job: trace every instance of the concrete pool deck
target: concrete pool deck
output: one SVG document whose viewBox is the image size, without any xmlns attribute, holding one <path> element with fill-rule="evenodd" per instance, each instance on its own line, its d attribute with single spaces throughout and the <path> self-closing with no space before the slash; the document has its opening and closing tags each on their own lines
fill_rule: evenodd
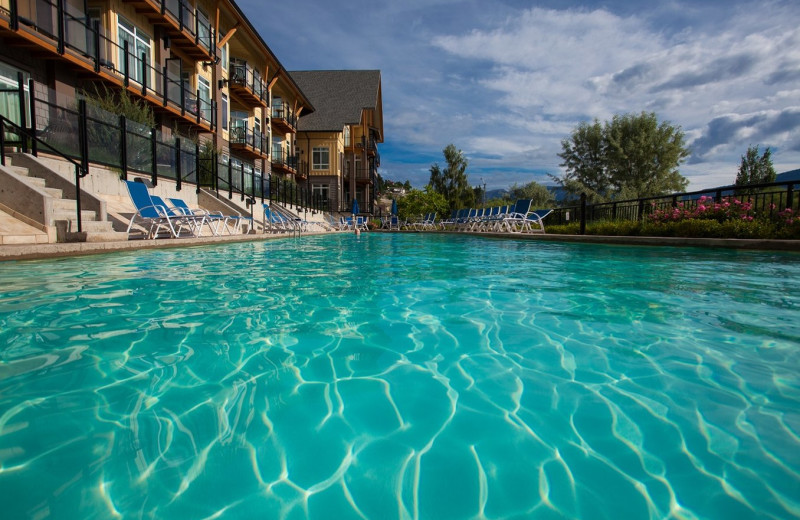
<svg viewBox="0 0 800 520">
<path fill-rule="evenodd" d="M 0 245 L 0 261 L 25 260 L 80 256 L 124 251 L 197 246 L 289 238 L 293 235 L 279 234 L 249 234 L 230 236 L 127 241 L 42 244 Z M 586 235 L 527 234 L 493 233 L 475 233 L 474 235 L 490 238 L 512 238 L 516 239 L 593 244 L 720 248 L 747 250 L 782 251 L 793 251 L 800 252 L 800 240 L 757 240 L 669 237 L 629 237 Z M 304 233 L 300 236 L 347 232 L 325 232 Z M 440 231 L 432 233 L 446 233 Z"/>
</svg>

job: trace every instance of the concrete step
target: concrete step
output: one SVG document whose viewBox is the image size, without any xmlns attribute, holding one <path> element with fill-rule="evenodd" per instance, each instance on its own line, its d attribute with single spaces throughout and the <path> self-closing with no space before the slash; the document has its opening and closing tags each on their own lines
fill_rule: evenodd
<svg viewBox="0 0 800 520">
<path fill-rule="evenodd" d="M 22 245 L 45 244 L 49 242 L 47 233 L 36 232 L 36 233 L 17 235 L 0 233 L 0 245 Z"/>
<path fill-rule="evenodd" d="M 56 211 L 53 217 L 53 221 L 69 221 L 74 220 L 77 218 L 74 200 L 73 203 L 72 208 L 64 209 L 60 209 Z M 95 221 L 96 219 L 96 214 L 94 211 L 86 210 L 81 210 L 81 216 L 82 222 Z"/>
<path fill-rule="evenodd" d="M 124 241 L 128 239 L 127 233 L 114 231 L 112 222 L 108 221 L 91 221 L 83 220 L 81 224 L 82 231 L 78 232 L 77 220 L 71 219 L 69 220 L 61 220 L 56 222 L 58 240 L 61 242 L 95 242 L 118 241 Z"/>
<path fill-rule="evenodd" d="M 29 172 L 28 168 L 19 166 L 15 166 L 9 162 L 10 158 L 7 161 L 7 165 L 6 167 L 8 168 L 14 173 L 21 176 L 27 177 L 29 176 Z"/>
<path fill-rule="evenodd" d="M 59 199 L 63 198 L 63 193 L 62 189 L 45 187 L 44 190 L 49 196 L 55 198 L 55 199 Z"/>
</svg>

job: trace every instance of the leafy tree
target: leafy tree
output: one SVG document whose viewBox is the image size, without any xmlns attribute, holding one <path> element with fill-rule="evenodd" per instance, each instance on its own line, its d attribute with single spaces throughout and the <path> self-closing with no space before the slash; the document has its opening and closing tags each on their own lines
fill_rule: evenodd
<svg viewBox="0 0 800 520">
<path fill-rule="evenodd" d="M 575 129 L 569 138 L 562 140 L 562 153 L 558 154 L 566 171 L 563 179 L 552 177 L 571 194 L 586 193 L 589 200 L 595 202 L 618 198 L 637 198 L 660 195 L 685 190 L 689 182 L 676 169 L 689 155 L 682 130 L 665 121 L 659 124 L 655 113 L 643 113 L 617 116 L 602 125 L 596 120 L 591 124 L 583 122 Z"/>
<path fill-rule="evenodd" d="M 403 183 L 403 187 L 406 191 L 410 191 L 412 188 L 412 186 L 409 180 L 406 180 L 404 184 Z"/>
<path fill-rule="evenodd" d="M 561 166 L 566 168 L 567 172 L 562 180 L 550 175 L 565 188 L 567 192 L 573 194 L 586 193 L 589 201 L 594 202 L 604 201 L 612 191 L 612 183 L 607 166 L 605 129 L 596 118 L 593 123 L 582 122 L 573 132 L 570 138 L 561 140 L 563 152 L 557 155 L 564 161 Z"/>
<path fill-rule="evenodd" d="M 754 146 L 749 146 L 746 154 L 742 156 L 740 165 L 736 179 L 735 184 L 739 186 L 754 184 L 759 184 L 775 182 L 776 175 L 771 158 L 771 151 L 768 146 L 759 158 L 759 150 L 758 145 Z"/>
<path fill-rule="evenodd" d="M 514 183 L 509 190 L 509 200 L 514 201 L 521 199 L 532 199 L 531 207 L 535 209 L 553 206 L 555 199 L 552 192 L 549 191 L 546 186 L 537 183 L 533 181 L 521 186 Z"/>
<path fill-rule="evenodd" d="M 468 165 L 468 161 L 461 150 L 457 149 L 454 144 L 450 144 L 442 150 L 447 166 L 442 170 L 437 162 L 430 167 L 430 179 L 429 184 L 432 190 L 442 195 L 447 202 L 450 210 L 471 206 L 474 201 L 474 192 L 468 181 L 465 171 Z"/>
<path fill-rule="evenodd" d="M 409 219 L 413 220 L 428 213 L 435 212 L 438 218 L 449 215 L 449 211 L 447 202 L 442 194 L 435 192 L 429 184 L 424 190 L 411 189 L 405 196 L 397 200 L 398 215 L 401 220 Z"/>
</svg>

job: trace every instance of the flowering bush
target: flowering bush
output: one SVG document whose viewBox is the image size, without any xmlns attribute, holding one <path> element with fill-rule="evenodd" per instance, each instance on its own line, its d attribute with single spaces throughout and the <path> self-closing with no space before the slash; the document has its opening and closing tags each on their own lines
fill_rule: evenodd
<svg viewBox="0 0 800 520">
<path fill-rule="evenodd" d="M 715 220 L 719 223 L 732 220 L 753 221 L 754 218 L 751 201 L 744 201 L 734 198 L 726 198 L 719 202 L 714 202 L 713 197 L 701 196 L 694 208 L 687 208 L 683 202 L 679 203 L 676 207 L 669 210 L 655 209 L 650 216 L 651 222 L 676 222 L 693 219 L 700 219 Z"/>
</svg>

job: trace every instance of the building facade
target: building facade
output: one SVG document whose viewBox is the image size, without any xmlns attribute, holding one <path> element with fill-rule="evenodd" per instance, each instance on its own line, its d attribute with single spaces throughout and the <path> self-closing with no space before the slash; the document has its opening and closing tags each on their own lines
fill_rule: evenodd
<svg viewBox="0 0 800 520">
<path fill-rule="evenodd" d="M 291 76 L 306 95 L 315 108 L 314 112 L 299 120 L 297 134 L 297 146 L 302 160 L 308 163 L 308 174 L 307 183 L 314 198 L 331 211 L 351 212 L 353 198 L 357 201 L 361 212 L 373 214 L 375 210 L 378 169 L 380 165 L 380 157 L 377 146 L 384 139 L 381 84 L 381 75 L 379 70 L 329 70 L 325 71 L 292 71 Z"/>
<path fill-rule="evenodd" d="M 0 113 L 16 122 L 33 121 L 37 132 L 54 134 L 60 127 L 66 141 L 75 129 L 59 121 L 59 109 L 72 110 L 80 98 L 100 92 L 126 92 L 130 98 L 145 101 L 153 110 L 160 144 L 178 140 L 203 145 L 215 150 L 223 169 L 227 165 L 249 180 L 274 175 L 303 181 L 308 176 L 297 157 L 296 134 L 298 116 L 314 111 L 312 105 L 235 3 L 229 0 L 0 0 Z M 33 114 L 24 98 L 33 96 L 43 104 Z M 155 158 L 151 170 L 160 169 Z"/>
</svg>

